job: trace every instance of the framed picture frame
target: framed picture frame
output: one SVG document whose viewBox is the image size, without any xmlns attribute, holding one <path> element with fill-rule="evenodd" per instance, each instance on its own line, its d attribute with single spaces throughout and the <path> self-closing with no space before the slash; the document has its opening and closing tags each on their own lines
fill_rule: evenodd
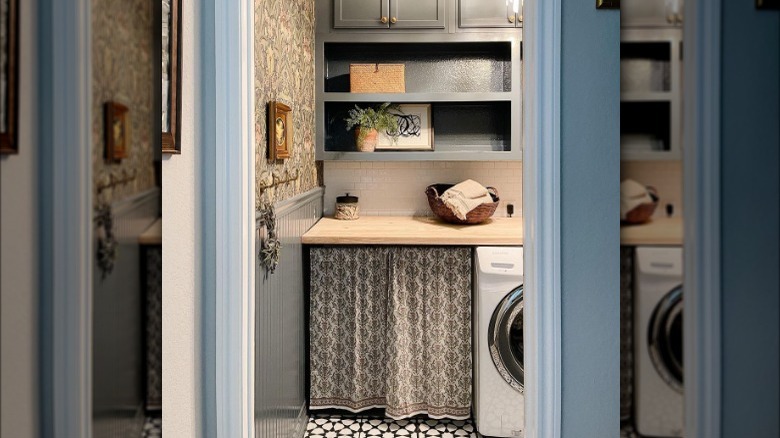
<svg viewBox="0 0 780 438">
<path fill-rule="evenodd" d="M 0 154 L 15 154 L 19 152 L 17 123 L 18 109 L 18 0 L 0 0 Z"/>
<path fill-rule="evenodd" d="M 181 118 L 180 112 L 181 102 L 181 64 L 180 60 L 181 46 L 181 0 L 162 0 L 162 81 L 162 153 L 167 154 L 181 154 L 180 132 Z"/>
<path fill-rule="evenodd" d="M 105 145 L 105 158 L 107 162 L 116 163 L 129 156 L 130 136 L 129 109 L 124 105 L 117 102 L 109 101 L 104 104 L 104 113 L 105 123 L 104 127 Z"/>
<path fill-rule="evenodd" d="M 399 125 L 399 130 L 398 135 L 395 139 L 383 131 L 379 134 L 376 147 L 377 151 L 434 151 L 434 131 L 432 121 L 432 112 L 430 104 L 401 104 L 395 114 L 398 119 Z"/>
<path fill-rule="evenodd" d="M 283 160 L 289 158 L 292 149 L 293 141 L 293 127 L 292 108 L 285 104 L 277 101 L 270 101 L 268 105 L 268 120 L 267 124 L 268 140 L 268 161 Z"/>
</svg>

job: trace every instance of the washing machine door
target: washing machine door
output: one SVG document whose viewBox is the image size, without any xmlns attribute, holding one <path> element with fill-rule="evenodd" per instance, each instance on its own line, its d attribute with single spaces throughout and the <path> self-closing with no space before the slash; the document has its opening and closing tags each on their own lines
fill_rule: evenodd
<svg viewBox="0 0 780 438">
<path fill-rule="evenodd" d="M 512 388 L 522 393 L 524 381 L 523 352 L 523 288 L 519 286 L 504 297 L 492 315 L 488 332 L 488 346 L 493 362 L 499 373 Z"/>
<path fill-rule="evenodd" d="M 669 386 L 680 393 L 683 393 L 683 295 L 682 286 L 678 286 L 667 294 L 657 305 L 651 317 L 648 332 L 648 342 L 651 360 L 656 370 L 662 378 Z"/>
</svg>

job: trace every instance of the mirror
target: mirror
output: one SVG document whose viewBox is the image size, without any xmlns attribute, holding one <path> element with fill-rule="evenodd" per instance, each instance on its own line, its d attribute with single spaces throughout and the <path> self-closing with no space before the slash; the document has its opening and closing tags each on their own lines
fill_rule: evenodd
<svg viewBox="0 0 780 438">
<path fill-rule="evenodd" d="M 0 0 L 0 154 L 18 154 L 17 127 L 18 92 L 17 88 L 18 64 L 18 42 L 17 38 L 18 12 L 18 0 Z"/>
<path fill-rule="evenodd" d="M 162 153 L 179 154 L 181 150 L 179 130 L 180 120 L 179 108 L 181 100 L 180 90 L 181 68 L 179 60 L 179 55 L 181 46 L 180 33 L 181 28 L 179 20 L 181 9 L 181 0 L 162 0 Z"/>
</svg>

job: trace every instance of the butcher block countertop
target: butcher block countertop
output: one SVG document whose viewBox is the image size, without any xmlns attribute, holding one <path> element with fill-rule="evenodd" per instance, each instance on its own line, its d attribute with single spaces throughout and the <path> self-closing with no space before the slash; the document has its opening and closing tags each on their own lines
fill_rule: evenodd
<svg viewBox="0 0 780 438">
<path fill-rule="evenodd" d="M 626 246 L 643 245 L 683 245 L 683 220 L 680 216 L 670 218 L 656 218 L 645 224 L 639 225 L 621 226 L 621 244 Z"/>
<path fill-rule="evenodd" d="M 162 218 L 158 218 L 153 224 L 148 227 L 146 231 L 139 235 L 138 241 L 140 245 L 161 245 L 162 229 Z"/>
<path fill-rule="evenodd" d="M 522 246 L 523 231 L 521 218 L 492 218 L 482 224 L 474 225 L 451 225 L 432 217 L 378 216 L 365 216 L 353 221 L 345 220 L 337 220 L 329 217 L 323 218 L 306 233 L 302 237 L 302 243 L 321 245 L 364 245 L 368 244 L 391 245 L 448 245 L 471 246 Z"/>
</svg>

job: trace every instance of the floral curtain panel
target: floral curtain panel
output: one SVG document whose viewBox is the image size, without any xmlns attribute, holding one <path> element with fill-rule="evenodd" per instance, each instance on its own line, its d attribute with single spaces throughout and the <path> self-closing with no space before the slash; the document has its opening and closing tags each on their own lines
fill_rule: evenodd
<svg viewBox="0 0 780 438">
<path fill-rule="evenodd" d="M 384 408 L 388 417 L 399 419 L 419 414 L 459 419 L 469 417 L 471 400 L 471 250 L 467 248 L 417 247 L 326 247 L 311 249 L 311 308 L 310 322 L 311 392 L 310 408 L 314 409 L 335 408 L 357 411 L 373 408 Z"/>
</svg>

